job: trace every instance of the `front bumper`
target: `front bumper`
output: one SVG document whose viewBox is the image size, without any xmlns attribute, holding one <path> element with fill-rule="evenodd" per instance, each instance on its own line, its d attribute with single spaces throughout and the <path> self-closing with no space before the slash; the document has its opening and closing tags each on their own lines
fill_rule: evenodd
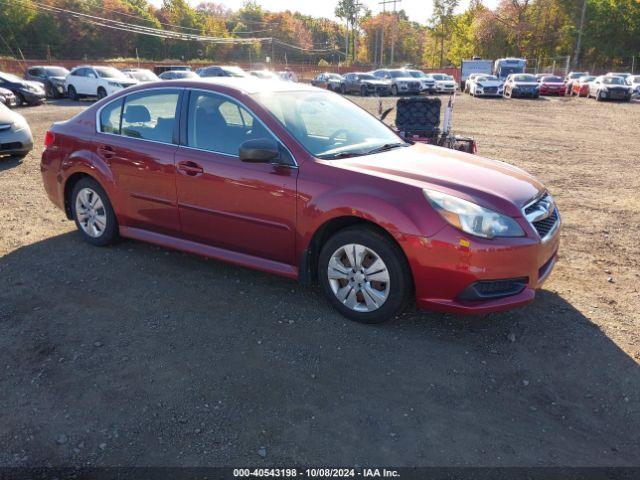
<svg viewBox="0 0 640 480">
<path fill-rule="evenodd" d="M 502 97 L 503 95 L 503 90 L 501 89 L 488 90 L 486 89 L 476 89 L 474 93 L 477 96 L 487 96 Z"/>
<path fill-rule="evenodd" d="M 469 236 L 450 226 L 446 227 L 432 237 L 411 236 L 400 239 L 401 245 L 407 256 L 413 275 L 418 308 L 456 313 L 477 314 L 503 311 L 527 304 L 535 298 L 535 291 L 540 288 L 551 272 L 556 262 L 559 245 L 559 229 L 547 240 L 543 242 L 535 238 L 509 238 L 488 240 Z M 523 283 L 523 288 L 507 296 L 475 299 L 470 300 L 469 290 L 476 282 L 489 281 L 502 281 L 514 278 Z"/>
<path fill-rule="evenodd" d="M 0 131 L 0 155 L 25 155 L 33 149 L 33 138 L 29 128 L 25 128 L 17 131 L 15 130 L 6 130 Z"/>
<path fill-rule="evenodd" d="M 24 90 L 25 91 L 21 90 L 20 93 L 28 104 L 35 105 L 39 104 L 44 102 L 46 98 L 46 95 L 44 91 L 38 92 L 32 92 Z"/>
</svg>

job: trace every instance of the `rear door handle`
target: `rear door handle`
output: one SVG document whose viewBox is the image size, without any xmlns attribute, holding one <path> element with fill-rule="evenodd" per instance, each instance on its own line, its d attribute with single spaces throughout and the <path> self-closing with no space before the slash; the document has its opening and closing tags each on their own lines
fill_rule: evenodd
<svg viewBox="0 0 640 480">
<path fill-rule="evenodd" d="M 98 147 L 98 152 L 100 156 L 106 159 L 110 159 L 114 157 L 115 155 L 115 150 L 110 146 L 106 145 L 102 145 Z"/>
<path fill-rule="evenodd" d="M 203 174 L 204 172 L 203 168 L 198 164 L 194 162 L 190 161 L 182 161 L 178 163 L 177 169 L 180 173 L 184 175 L 191 176 L 198 176 Z"/>
</svg>

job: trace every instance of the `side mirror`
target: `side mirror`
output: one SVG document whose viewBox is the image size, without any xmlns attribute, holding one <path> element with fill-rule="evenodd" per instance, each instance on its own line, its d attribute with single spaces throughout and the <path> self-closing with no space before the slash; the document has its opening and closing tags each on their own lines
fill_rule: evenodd
<svg viewBox="0 0 640 480">
<path fill-rule="evenodd" d="M 280 154 L 278 143 L 273 140 L 264 138 L 266 139 L 259 139 L 249 140 L 242 143 L 239 148 L 239 157 L 241 161 L 255 163 L 268 163 L 278 158 Z"/>
</svg>

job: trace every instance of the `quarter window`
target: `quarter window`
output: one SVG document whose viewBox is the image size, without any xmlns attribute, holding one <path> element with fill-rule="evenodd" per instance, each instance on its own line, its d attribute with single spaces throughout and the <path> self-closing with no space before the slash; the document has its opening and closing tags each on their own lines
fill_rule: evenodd
<svg viewBox="0 0 640 480">
<path fill-rule="evenodd" d="M 100 113 L 100 132 L 105 133 L 120 134 L 120 125 L 122 106 L 122 99 L 119 99 L 105 106 Z"/>
<path fill-rule="evenodd" d="M 274 138 L 271 134 L 252 114 L 239 104 L 225 97 L 211 93 L 199 92 L 192 92 L 190 97 L 187 127 L 187 145 L 195 148 L 237 156 L 241 144 L 247 140 L 263 138 Z"/>
<path fill-rule="evenodd" d="M 156 91 L 140 93 L 127 96 L 124 106 L 121 125 L 121 135 L 130 137 L 166 143 L 173 143 L 173 134 L 176 123 L 178 102 L 180 94 L 178 90 L 168 90 L 166 91 Z"/>
</svg>

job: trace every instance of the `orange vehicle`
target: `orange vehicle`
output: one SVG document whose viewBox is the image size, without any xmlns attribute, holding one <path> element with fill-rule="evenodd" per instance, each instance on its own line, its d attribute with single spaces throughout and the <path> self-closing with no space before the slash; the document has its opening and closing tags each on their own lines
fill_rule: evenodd
<svg viewBox="0 0 640 480">
<path fill-rule="evenodd" d="M 575 81 L 572 84 L 571 91 L 569 92 L 571 96 L 576 95 L 580 97 L 587 97 L 589 89 L 589 83 L 593 81 L 597 77 L 593 76 L 584 76 Z"/>
</svg>

